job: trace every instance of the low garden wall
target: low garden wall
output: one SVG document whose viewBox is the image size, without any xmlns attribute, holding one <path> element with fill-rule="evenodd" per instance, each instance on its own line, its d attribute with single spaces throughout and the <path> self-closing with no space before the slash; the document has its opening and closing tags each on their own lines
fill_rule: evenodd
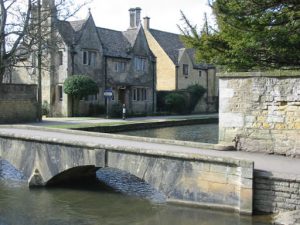
<svg viewBox="0 0 300 225">
<path fill-rule="evenodd" d="M 37 117 L 37 110 L 36 89 L 36 85 L 12 84 L 1 84 L 0 87 L 0 124 L 7 123 L 16 123 L 36 121 Z"/>
<path fill-rule="evenodd" d="M 300 71 L 275 71 L 273 72 L 262 72 L 232 73 L 218 74 L 219 78 L 220 92 L 219 121 L 219 139 L 220 143 L 231 143 L 239 150 L 243 151 L 262 152 L 273 154 L 277 154 L 295 157 L 300 157 L 300 82 Z"/>
</svg>

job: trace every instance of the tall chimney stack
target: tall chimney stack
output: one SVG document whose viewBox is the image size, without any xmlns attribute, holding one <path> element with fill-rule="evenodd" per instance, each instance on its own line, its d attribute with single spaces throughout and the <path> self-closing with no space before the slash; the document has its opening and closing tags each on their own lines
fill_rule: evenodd
<svg viewBox="0 0 300 225">
<path fill-rule="evenodd" d="M 150 17 L 145 17 L 143 18 L 144 22 L 144 29 L 149 30 L 150 28 Z"/>
<path fill-rule="evenodd" d="M 136 14 L 136 27 L 138 27 L 140 25 L 141 21 L 141 8 L 137 7 L 135 8 Z"/>
<path fill-rule="evenodd" d="M 132 29 L 136 28 L 140 25 L 141 13 L 141 8 L 137 7 L 135 8 L 131 8 L 129 9 L 130 19 L 130 29 Z"/>
</svg>

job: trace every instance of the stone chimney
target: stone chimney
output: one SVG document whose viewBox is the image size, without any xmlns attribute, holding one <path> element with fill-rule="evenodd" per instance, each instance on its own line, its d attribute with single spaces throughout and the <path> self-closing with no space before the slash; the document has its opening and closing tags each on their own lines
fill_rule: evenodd
<svg viewBox="0 0 300 225">
<path fill-rule="evenodd" d="M 150 28 L 150 17 L 145 17 L 143 18 L 144 22 L 144 29 L 149 30 Z"/>
<path fill-rule="evenodd" d="M 140 22 L 141 12 L 141 8 L 137 7 L 138 8 L 131 8 L 129 9 L 130 19 L 130 29 L 132 29 L 136 28 L 140 25 L 141 21 Z"/>
</svg>

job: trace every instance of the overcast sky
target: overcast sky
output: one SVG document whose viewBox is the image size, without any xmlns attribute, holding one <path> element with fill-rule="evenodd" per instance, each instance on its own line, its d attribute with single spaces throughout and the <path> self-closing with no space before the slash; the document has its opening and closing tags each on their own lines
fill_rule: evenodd
<svg viewBox="0 0 300 225">
<path fill-rule="evenodd" d="M 81 10 L 77 17 L 80 18 L 85 18 L 88 12 L 88 8 L 90 7 L 96 26 L 123 31 L 129 27 L 129 14 L 128 9 L 138 7 L 142 8 L 141 14 L 141 18 L 146 16 L 150 17 L 150 27 L 154 29 L 162 30 L 176 33 L 180 33 L 176 25 L 177 24 L 182 24 L 180 12 L 181 9 L 191 22 L 200 26 L 203 22 L 203 16 L 206 11 L 209 15 L 211 13 L 206 0 L 93 0 L 93 2 Z"/>
</svg>

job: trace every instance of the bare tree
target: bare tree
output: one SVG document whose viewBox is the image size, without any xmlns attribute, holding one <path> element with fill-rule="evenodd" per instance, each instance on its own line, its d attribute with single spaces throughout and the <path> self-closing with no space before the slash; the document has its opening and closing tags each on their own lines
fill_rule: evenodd
<svg viewBox="0 0 300 225">
<path fill-rule="evenodd" d="M 19 62 L 33 52 L 41 53 L 41 48 L 49 48 L 48 42 L 53 24 L 49 23 L 50 19 L 55 16 L 62 20 L 65 20 L 75 15 L 77 11 L 92 0 L 82 2 L 79 4 L 74 0 L 41 0 L 29 0 L 0 0 L 0 85 L 3 81 L 4 74 L 13 66 L 22 66 Z"/>
</svg>

